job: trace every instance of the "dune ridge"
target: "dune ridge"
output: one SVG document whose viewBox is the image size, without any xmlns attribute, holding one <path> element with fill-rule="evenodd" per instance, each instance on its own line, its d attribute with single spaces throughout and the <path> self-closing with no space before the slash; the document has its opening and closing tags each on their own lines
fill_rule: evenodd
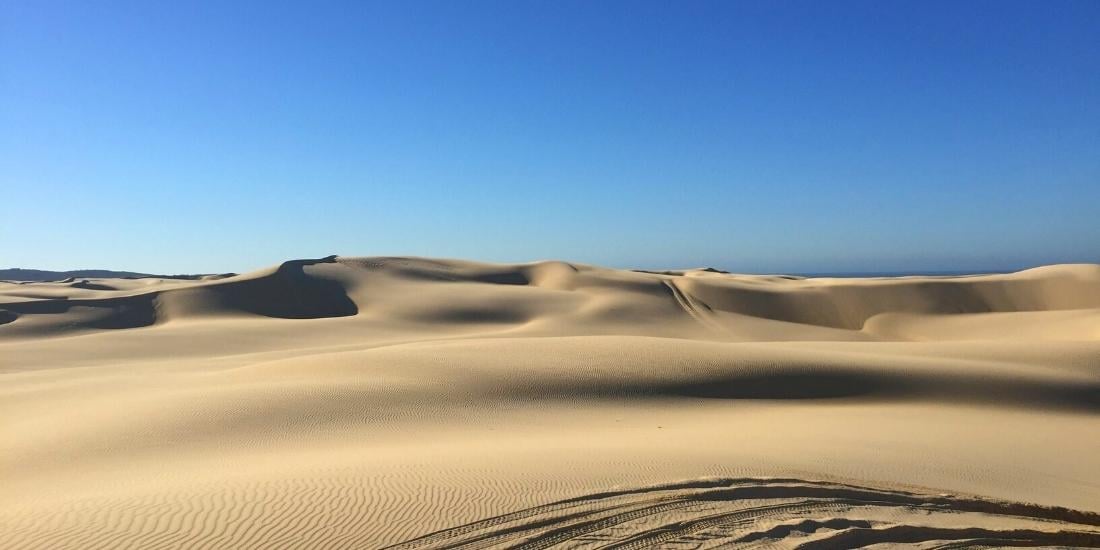
<svg viewBox="0 0 1100 550">
<path fill-rule="evenodd" d="M 0 503 L 0 548 L 329 548 L 754 546 L 831 547 L 861 544 L 918 544 L 930 547 L 1045 545 L 1096 547 L 1100 487 L 1100 264 L 1058 265 L 996 275 L 828 278 L 730 274 L 711 269 L 639 272 L 557 261 L 505 264 L 404 257 L 350 258 L 330 255 L 233 276 L 184 279 L 75 278 L 49 282 L 0 283 Z"/>
<path fill-rule="evenodd" d="M 814 279 L 730 274 L 706 269 L 662 273 L 614 270 L 556 262 L 514 265 L 497 265 L 412 258 L 341 258 L 332 256 L 316 260 L 292 260 L 267 270 L 211 280 L 156 280 L 123 286 L 85 280 L 38 284 L 53 293 L 35 295 L 36 288 L 0 289 L 0 307 L 8 323 L 21 316 L 70 315 L 39 325 L 64 325 L 70 328 L 136 328 L 175 319 L 242 315 L 302 319 L 356 315 L 360 308 L 381 308 L 405 317 L 416 315 L 417 301 L 409 300 L 405 291 L 443 289 L 447 283 L 527 287 L 535 291 L 523 295 L 513 292 L 492 307 L 449 308 L 441 304 L 420 320 L 450 323 L 526 323 L 560 313 L 594 324 L 620 311 L 652 316 L 635 320 L 637 324 L 666 323 L 669 316 L 688 316 L 713 333 L 700 332 L 707 339 L 737 338 L 736 327 L 746 317 L 761 321 L 775 321 L 814 328 L 860 331 L 880 339 L 906 339 L 905 330 L 897 327 L 908 319 L 944 316 L 1100 310 L 1100 264 L 1047 266 L 1005 275 L 852 279 Z M 64 286 L 102 292 L 91 298 L 64 294 Z M 374 286 L 395 291 L 369 295 L 361 289 Z M 1096 328 L 1089 318 L 1081 324 Z M 469 291 L 484 294 L 485 288 Z M 567 299 L 561 292 L 574 292 Z"/>
</svg>

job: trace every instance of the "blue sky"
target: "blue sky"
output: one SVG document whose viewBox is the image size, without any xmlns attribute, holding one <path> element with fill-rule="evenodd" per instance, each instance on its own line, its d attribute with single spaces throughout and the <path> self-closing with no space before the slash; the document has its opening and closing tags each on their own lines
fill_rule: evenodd
<svg viewBox="0 0 1100 550">
<path fill-rule="evenodd" d="M 1002 269 L 1057 262 L 1100 262 L 1100 1 L 1044 2 L 587 2 L 7 2 L 0 15 L 0 267 L 107 268 L 160 272 L 243 271 L 302 256 L 403 254 L 511 261 L 555 258 L 623 267 L 715 266 L 733 270 L 789 272 Z"/>
</svg>

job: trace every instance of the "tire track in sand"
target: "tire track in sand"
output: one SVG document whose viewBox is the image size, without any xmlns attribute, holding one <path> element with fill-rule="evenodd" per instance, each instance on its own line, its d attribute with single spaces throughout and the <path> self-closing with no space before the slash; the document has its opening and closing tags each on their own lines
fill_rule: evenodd
<svg viewBox="0 0 1100 550">
<path fill-rule="evenodd" d="M 956 495 L 911 492 L 898 489 L 796 479 L 746 478 L 686 482 L 656 487 L 604 493 L 560 501 L 438 531 L 391 546 L 387 550 L 514 548 L 518 549 L 567 548 L 618 550 L 649 548 L 846 548 L 877 544 L 916 544 L 940 548 L 964 548 L 1050 546 L 1100 548 L 1100 514 L 1061 508 Z"/>
</svg>

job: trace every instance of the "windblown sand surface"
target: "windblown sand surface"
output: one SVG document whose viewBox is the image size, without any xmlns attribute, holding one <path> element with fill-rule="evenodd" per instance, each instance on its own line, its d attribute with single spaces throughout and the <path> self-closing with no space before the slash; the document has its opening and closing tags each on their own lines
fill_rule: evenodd
<svg viewBox="0 0 1100 550">
<path fill-rule="evenodd" d="M 485 548 L 497 546 L 611 548 L 753 546 L 832 548 L 876 544 L 918 544 L 924 547 L 1057 545 L 1100 547 L 1100 265 L 1056 265 L 1007 275 L 846 279 L 732 275 L 703 270 L 649 274 L 556 262 L 503 265 L 407 258 L 332 258 L 293 262 L 247 275 L 199 280 L 79 279 L 47 283 L 0 282 L 0 548 Z"/>
</svg>

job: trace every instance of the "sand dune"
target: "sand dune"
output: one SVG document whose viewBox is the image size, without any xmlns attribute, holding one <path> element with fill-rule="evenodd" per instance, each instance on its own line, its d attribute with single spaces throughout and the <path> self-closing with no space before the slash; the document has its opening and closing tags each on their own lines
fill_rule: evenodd
<svg viewBox="0 0 1100 550">
<path fill-rule="evenodd" d="M 74 278 L 51 282 L 0 282 L 0 415 L 0 548 L 195 548 L 698 547 L 770 545 L 815 548 L 878 544 L 941 546 L 1100 546 L 1100 265 L 1058 265 L 1001 275 L 851 279 L 727 274 L 705 269 L 659 272 L 625 271 L 561 262 L 504 265 L 433 259 L 327 257 L 234 276 L 187 279 Z"/>
</svg>

